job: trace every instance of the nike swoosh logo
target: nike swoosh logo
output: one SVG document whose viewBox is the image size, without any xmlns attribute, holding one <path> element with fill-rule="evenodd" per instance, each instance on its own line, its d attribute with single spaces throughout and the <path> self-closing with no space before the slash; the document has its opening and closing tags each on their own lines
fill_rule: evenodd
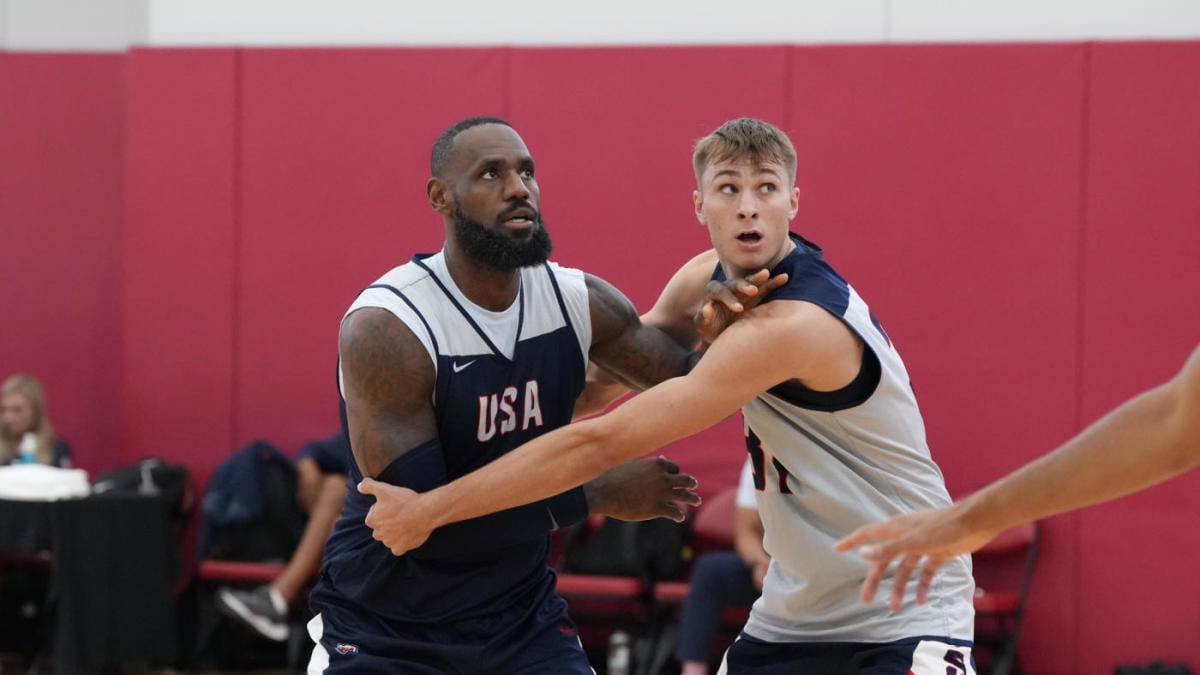
<svg viewBox="0 0 1200 675">
<path fill-rule="evenodd" d="M 458 373 L 465 369 L 475 362 L 472 360 L 467 362 L 460 364 L 456 362 L 452 363 L 452 368 L 454 373 Z"/>
</svg>

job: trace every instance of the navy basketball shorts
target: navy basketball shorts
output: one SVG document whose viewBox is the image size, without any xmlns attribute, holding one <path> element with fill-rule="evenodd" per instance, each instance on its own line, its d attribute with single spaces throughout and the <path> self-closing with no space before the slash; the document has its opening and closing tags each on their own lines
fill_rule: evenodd
<svg viewBox="0 0 1200 675">
<path fill-rule="evenodd" d="M 976 673 L 971 642 L 942 637 L 918 637 L 887 643 L 828 642 L 824 643 L 776 643 L 759 640 L 743 632 L 727 651 L 719 671 L 719 675 L 791 675 L 797 673 L 818 673 L 825 675 L 972 675 Z"/>
<path fill-rule="evenodd" d="M 488 616 L 457 622 L 453 625 L 389 624 L 343 607 L 327 606 L 308 623 L 308 631 L 315 644 L 307 671 L 309 675 L 330 674 L 409 673 L 435 675 L 454 673 L 517 673 L 532 675 L 595 675 L 584 653 L 576 627 L 567 614 L 566 602 L 551 589 L 529 607 L 509 607 Z"/>
</svg>

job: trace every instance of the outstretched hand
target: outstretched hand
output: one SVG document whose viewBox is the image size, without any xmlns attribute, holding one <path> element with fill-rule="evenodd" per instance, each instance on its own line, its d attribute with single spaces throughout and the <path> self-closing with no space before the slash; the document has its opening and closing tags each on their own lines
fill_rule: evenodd
<svg viewBox="0 0 1200 675">
<path fill-rule="evenodd" d="M 699 506 L 700 499 L 693 489 L 699 484 L 693 476 L 680 472 L 680 467 L 675 463 L 660 456 L 632 460 L 616 466 L 584 486 L 590 515 L 604 514 L 625 521 L 638 521 L 661 517 L 681 522 L 685 519 L 684 505 Z"/>
<path fill-rule="evenodd" d="M 722 282 L 713 280 L 708 283 L 708 293 L 706 301 L 697 312 L 693 320 L 694 326 L 704 344 L 710 344 L 726 328 L 736 320 L 740 314 L 756 306 L 772 291 L 786 283 L 789 276 L 785 273 L 771 277 L 768 269 L 763 269 L 745 278 L 729 279 Z"/>
<path fill-rule="evenodd" d="M 358 491 L 363 494 L 374 496 L 376 500 L 365 518 L 365 522 L 373 531 L 373 538 L 381 542 L 390 549 L 394 555 L 400 556 L 422 545 L 428 538 L 432 531 L 429 519 L 419 511 L 419 495 L 412 490 L 367 478 L 358 484 Z"/>
<path fill-rule="evenodd" d="M 871 564 L 861 589 L 861 597 L 864 602 L 871 602 L 874 598 L 880 582 L 892 561 L 900 556 L 894 575 L 892 595 L 889 606 L 892 611 L 898 611 L 902 608 L 905 589 L 914 572 L 920 566 L 917 590 L 917 604 L 925 603 L 935 572 L 948 560 L 958 555 L 979 549 L 995 536 L 996 532 L 973 529 L 966 524 L 959 505 L 900 516 L 884 522 L 863 526 L 835 544 L 836 550 L 844 552 L 861 545 L 858 553 Z"/>
</svg>

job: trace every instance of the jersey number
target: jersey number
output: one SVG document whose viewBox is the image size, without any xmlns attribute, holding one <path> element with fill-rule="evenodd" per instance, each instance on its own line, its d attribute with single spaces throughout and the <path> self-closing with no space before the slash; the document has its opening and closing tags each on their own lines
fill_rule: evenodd
<svg viewBox="0 0 1200 675">
<path fill-rule="evenodd" d="M 747 430 L 746 435 L 747 448 L 750 456 L 755 489 L 761 492 L 765 489 L 765 464 L 768 456 L 763 449 L 760 439 L 755 435 L 753 431 Z M 781 494 L 791 494 L 792 492 L 788 484 L 789 472 L 776 458 L 770 458 L 772 464 L 778 477 L 778 489 Z"/>
</svg>

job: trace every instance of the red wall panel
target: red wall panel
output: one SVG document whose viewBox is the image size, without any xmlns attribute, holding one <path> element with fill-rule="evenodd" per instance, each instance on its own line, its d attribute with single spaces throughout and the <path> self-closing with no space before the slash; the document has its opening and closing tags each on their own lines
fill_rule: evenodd
<svg viewBox="0 0 1200 675">
<path fill-rule="evenodd" d="M 870 303 L 906 360 L 925 418 L 930 445 L 954 493 L 971 490 L 1035 456 L 1072 431 L 1076 412 L 1077 281 L 1079 272 L 1082 61 L 1082 45 L 979 45 L 950 47 L 910 46 L 793 49 L 789 126 L 800 157 L 798 179 L 802 195 L 796 229 L 827 248 L 827 257 Z M 1071 573 L 1073 558 L 1068 525 L 1055 521 L 1043 552 L 1023 648 L 1045 672 L 1068 672 L 1070 654 L 1062 651 L 1063 627 L 1073 623 L 1072 589 L 1056 580 Z"/>
<path fill-rule="evenodd" d="M 122 144 L 125 85 L 123 56 L 110 54 L 21 54 L 0 52 L 0 341 L 0 381 L 19 371 L 39 377 L 47 392 L 49 413 L 59 433 L 73 445 L 75 465 L 96 472 L 118 464 L 121 305 L 120 289 Z"/>
<path fill-rule="evenodd" d="M 666 281 L 689 257 L 711 246 L 706 230 L 695 219 L 692 194 L 696 187 L 691 161 L 694 142 L 730 118 L 750 114 L 782 124 L 786 98 L 786 50 L 781 47 L 724 47 L 720 48 L 623 48 L 517 49 L 512 55 L 511 116 L 537 160 L 544 212 L 555 243 L 555 258 L 563 264 L 582 268 L 615 284 L 643 311 L 650 309 Z M 735 482 L 745 454 L 739 415 L 718 427 L 670 446 L 665 453 L 701 479 L 701 495 L 708 495 Z"/>
<path fill-rule="evenodd" d="M 236 227 L 235 210 L 236 85 L 237 53 L 232 50 L 138 50 L 130 52 L 126 165 L 126 207 L 124 249 L 124 356 L 122 408 L 123 450 L 127 462 L 152 454 L 189 465 L 202 486 L 214 466 L 231 450 L 234 401 L 232 347 L 237 270 L 234 264 Z"/>
<path fill-rule="evenodd" d="M 507 65 L 504 50 L 255 50 L 244 53 L 242 130 L 241 222 L 239 251 L 238 331 L 236 345 L 238 400 L 236 435 L 241 443 L 263 436 L 290 451 L 307 441 L 325 437 L 338 427 L 335 370 L 339 321 L 357 292 L 391 268 L 408 261 L 414 253 L 438 251 L 445 237 L 440 217 L 431 210 L 425 196 L 430 150 L 436 136 L 458 119 L 478 114 L 503 114 Z"/>
<path fill-rule="evenodd" d="M 1088 229 L 1084 283 L 1085 309 L 1083 329 L 1083 422 L 1090 422 L 1125 399 L 1172 376 L 1200 340 L 1200 142 L 1200 43 L 1093 44 L 1088 127 Z M 1194 473 L 1123 500 L 1081 512 L 1079 586 L 1087 591 L 1080 615 L 1080 672 L 1110 672 L 1116 663 L 1162 659 L 1185 661 L 1194 669 L 1200 668 L 1197 646 L 1200 633 L 1200 580 L 1194 572 L 1200 549 L 1193 524 L 1200 509 L 1200 474 Z"/>
<path fill-rule="evenodd" d="M 423 197 L 429 146 L 444 126 L 471 113 L 511 118 L 538 161 L 544 208 L 559 260 L 615 282 L 644 311 L 676 266 L 709 243 L 692 212 L 692 142 L 731 116 L 754 115 L 779 123 L 798 145 L 801 212 L 794 228 L 827 248 L 829 259 L 871 303 L 904 354 L 925 413 L 931 444 L 954 492 L 965 492 L 1048 450 L 1125 398 L 1171 375 L 1200 335 L 1200 265 L 1200 43 L 1137 44 L 535 49 L 135 50 L 128 55 L 0 55 L 0 217 L 6 245 L 0 252 L 0 317 L 37 330 L 0 330 L 0 366 L 34 371 L 47 381 L 58 426 L 77 445 L 81 464 L 102 468 L 153 454 L 189 464 L 201 480 L 236 446 L 262 436 L 290 450 L 336 425 L 333 375 L 337 322 L 355 292 L 392 266 L 441 245 L 442 230 Z M 1119 661 L 1193 659 L 1200 588 L 1188 564 L 1200 551 L 1186 533 L 1198 508 L 1195 475 L 1116 503 L 1048 521 L 1022 648 L 1027 673 L 1107 672 Z M 702 478 L 705 495 L 733 480 L 742 457 L 739 419 L 672 447 L 668 453 Z"/>
</svg>

